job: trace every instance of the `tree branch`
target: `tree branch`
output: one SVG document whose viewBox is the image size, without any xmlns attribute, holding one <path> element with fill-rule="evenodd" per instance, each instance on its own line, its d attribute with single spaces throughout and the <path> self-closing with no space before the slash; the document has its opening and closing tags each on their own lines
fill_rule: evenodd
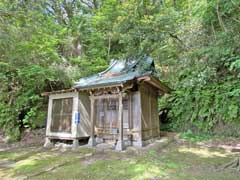
<svg viewBox="0 0 240 180">
<path fill-rule="evenodd" d="M 169 32 L 168 33 L 170 36 L 171 37 L 179 42 L 184 48 L 184 49 L 188 49 L 186 50 L 190 49 L 178 36 L 173 34 Z"/>
<path fill-rule="evenodd" d="M 219 0 L 217 0 L 217 6 L 216 7 L 217 15 L 220 27 L 226 32 L 227 30 L 224 24 L 221 16 L 219 10 Z"/>
</svg>

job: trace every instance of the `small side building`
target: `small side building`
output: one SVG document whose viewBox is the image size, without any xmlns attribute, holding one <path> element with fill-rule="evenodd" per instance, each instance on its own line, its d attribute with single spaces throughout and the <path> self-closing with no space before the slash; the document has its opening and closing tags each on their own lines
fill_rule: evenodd
<svg viewBox="0 0 240 180">
<path fill-rule="evenodd" d="M 138 59 L 132 59 L 116 60 L 112 61 L 108 69 L 90 77 L 80 79 L 72 89 L 45 93 L 49 98 L 47 125 L 46 132 L 46 141 L 45 145 L 51 143 L 51 139 L 61 139 L 72 140 L 74 146 L 78 146 L 78 140 L 84 138 L 89 138 L 88 143 L 90 146 L 94 146 L 98 143 L 105 142 L 110 142 L 115 143 L 117 150 L 122 150 L 131 145 L 141 147 L 159 137 L 160 131 L 158 113 L 158 96 L 171 92 L 169 88 L 158 80 L 152 58 L 148 57 L 143 57 Z"/>
</svg>

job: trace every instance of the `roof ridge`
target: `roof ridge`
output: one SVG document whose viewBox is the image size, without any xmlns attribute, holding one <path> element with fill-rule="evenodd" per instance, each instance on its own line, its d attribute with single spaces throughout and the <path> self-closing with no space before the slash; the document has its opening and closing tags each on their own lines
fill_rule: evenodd
<svg viewBox="0 0 240 180">
<path fill-rule="evenodd" d="M 132 58 L 112 59 L 111 62 L 110 66 L 105 70 L 101 72 L 91 76 L 82 78 L 77 82 L 75 83 L 74 88 L 81 88 L 95 86 L 102 86 L 108 84 L 114 84 L 122 82 L 123 83 L 129 80 L 133 80 L 135 78 L 144 75 L 155 75 L 155 71 L 154 62 L 152 58 L 147 56 L 143 56 L 143 57 L 136 58 Z"/>
<path fill-rule="evenodd" d="M 107 69 L 99 73 L 98 72 L 98 76 L 102 76 L 103 74 L 107 72 L 116 64 L 118 60 L 114 59 L 113 60 L 113 61 Z"/>
</svg>

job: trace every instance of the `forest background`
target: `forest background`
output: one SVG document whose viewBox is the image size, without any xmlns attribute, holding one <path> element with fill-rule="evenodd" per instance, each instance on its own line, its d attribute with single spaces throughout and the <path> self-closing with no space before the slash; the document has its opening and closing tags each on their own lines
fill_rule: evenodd
<svg viewBox="0 0 240 180">
<path fill-rule="evenodd" d="M 44 126 L 46 121 L 47 99 L 41 96 L 42 92 L 68 88 L 81 77 L 93 74 L 105 69 L 108 65 L 111 59 L 116 59 L 149 55 L 155 60 L 155 64 L 160 80 L 173 89 L 171 94 L 160 99 L 159 104 L 160 109 L 169 109 L 167 130 L 184 131 L 189 130 L 200 133 L 229 136 L 240 136 L 240 8 L 240 1 L 234 0 L 96 0 L 0 0 L 0 128 L 4 129 L 4 134 L 12 140 L 19 140 L 22 129 L 29 128 L 33 129 Z"/>
</svg>

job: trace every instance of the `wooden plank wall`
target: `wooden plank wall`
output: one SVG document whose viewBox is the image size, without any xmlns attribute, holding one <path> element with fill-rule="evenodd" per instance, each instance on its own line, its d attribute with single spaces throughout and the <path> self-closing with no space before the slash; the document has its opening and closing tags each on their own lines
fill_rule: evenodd
<svg viewBox="0 0 240 180">
<path fill-rule="evenodd" d="M 130 92 L 123 100 L 123 101 L 127 99 L 129 100 L 125 103 L 123 103 L 123 119 L 124 137 L 130 138 L 130 133 L 132 135 L 131 139 L 135 140 L 136 141 L 140 139 L 141 139 L 141 115 L 140 92 L 138 91 L 136 92 Z M 111 128 L 115 128 L 118 129 L 119 125 L 117 119 L 110 127 L 110 121 L 111 121 L 117 118 L 118 114 L 118 100 L 116 106 L 117 104 L 116 110 L 113 110 L 107 109 L 109 99 L 103 99 L 101 103 L 100 104 L 104 104 L 102 108 L 101 108 L 98 102 L 100 100 L 96 100 L 95 112 L 94 114 L 96 115 L 97 135 L 106 139 L 110 139 L 114 140 L 114 139 L 118 138 L 118 132 L 114 133 L 115 132 L 111 132 Z"/>
<path fill-rule="evenodd" d="M 129 131 L 124 127 L 124 134 L 126 135 L 130 133 L 132 134 L 132 140 L 136 141 L 143 140 L 147 140 L 159 136 L 159 131 L 158 108 L 158 92 L 155 88 L 151 86 L 146 84 L 141 84 L 140 91 L 132 92 L 128 94 L 129 100 L 129 105 L 128 109 L 129 113 L 122 116 L 127 119 L 123 121 L 128 122 L 125 121 L 130 118 L 129 125 Z M 107 103 L 105 102 L 103 106 L 104 118 L 102 123 L 101 118 L 100 114 L 101 114 L 98 110 L 98 103 L 95 104 L 96 109 L 94 114 L 97 121 L 97 127 L 99 131 L 98 133 L 99 137 L 105 137 L 108 133 L 108 136 L 114 139 L 118 137 L 110 132 L 110 127 L 106 127 L 107 124 L 109 124 L 109 118 L 113 118 L 117 113 L 116 111 L 112 112 L 106 110 L 107 108 Z M 118 128 L 115 123 L 114 127 Z"/>
<path fill-rule="evenodd" d="M 146 140 L 159 136 L 159 129 L 158 110 L 158 94 L 157 90 L 153 87 L 149 85 L 145 84 L 142 84 L 140 88 L 141 96 L 141 106 L 142 112 L 141 117 L 142 121 L 142 139 L 145 140 Z"/>
<path fill-rule="evenodd" d="M 96 133 L 98 137 L 103 138 L 106 140 L 109 140 L 114 141 L 119 138 L 119 124 L 118 117 L 119 105 L 118 98 L 106 98 L 102 99 L 97 99 L 95 100 L 96 104 L 95 105 L 95 113 L 97 131 Z M 131 99 L 130 95 L 125 97 L 124 96 L 123 102 L 124 100 L 123 107 L 123 127 L 124 135 L 127 139 L 128 138 L 129 130 L 131 124 L 130 120 L 131 116 L 130 112 L 131 110 L 131 104 L 130 106 Z"/>
<path fill-rule="evenodd" d="M 141 138 L 141 109 L 140 92 L 138 91 L 136 92 L 131 93 L 131 110 L 132 108 L 131 112 L 132 129 L 131 128 L 132 135 L 132 139 L 135 141 L 141 140 L 142 136 Z"/>
<path fill-rule="evenodd" d="M 85 137 L 90 136 L 91 129 L 90 112 L 90 101 L 88 93 L 80 92 L 79 95 L 78 111 L 80 114 L 80 122 L 77 126 L 77 136 L 80 137 Z"/>
</svg>

